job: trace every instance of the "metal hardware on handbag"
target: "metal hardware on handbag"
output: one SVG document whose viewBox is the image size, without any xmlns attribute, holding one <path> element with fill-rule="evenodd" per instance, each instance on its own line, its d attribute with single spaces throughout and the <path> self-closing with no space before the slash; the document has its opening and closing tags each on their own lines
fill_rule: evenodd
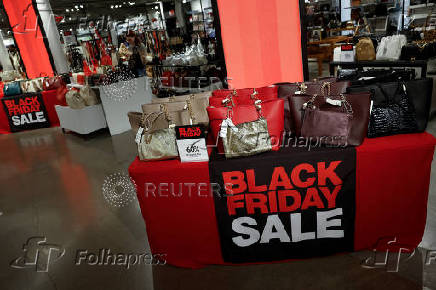
<svg viewBox="0 0 436 290">
<path fill-rule="evenodd" d="M 231 107 L 228 108 L 227 119 L 223 121 L 222 126 L 225 126 L 222 130 L 224 134 L 220 134 L 223 140 L 224 151 L 226 158 L 231 158 L 245 156 L 249 156 L 273 150 L 272 149 L 271 140 L 268 129 L 267 121 L 263 118 L 261 108 L 261 100 L 256 100 L 257 104 L 255 105 L 260 118 L 255 121 L 243 123 L 236 125 L 233 124 L 230 117 Z"/>
<path fill-rule="evenodd" d="M 140 160 L 147 161 L 154 161 L 178 158 L 178 151 L 176 143 L 176 135 L 175 128 L 169 124 L 170 128 L 156 130 L 152 130 L 154 122 L 161 116 L 166 114 L 163 111 L 158 113 L 152 113 L 148 115 L 144 114 L 141 121 L 142 125 L 137 132 L 136 141 L 138 144 L 138 151 Z"/>
<path fill-rule="evenodd" d="M 322 110 L 314 105 L 317 95 L 314 95 L 309 101 L 303 104 L 304 116 L 301 131 L 301 136 L 308 138 L 315 137 L 317 141 L 323 144 L 342 145 L 348 145 L 348 139 L 350 134 L 351 124 L 351 120 L 353 117 L 353 110 L 350 104 L 347 100 L 344 95 L 340 95 L 341 99 L 339 100 L 335 100 L 328 98 L 326 99 L 326 103 L 334 106 L 342 107 L 342 112 L 325 110 Z"/>
</svg>

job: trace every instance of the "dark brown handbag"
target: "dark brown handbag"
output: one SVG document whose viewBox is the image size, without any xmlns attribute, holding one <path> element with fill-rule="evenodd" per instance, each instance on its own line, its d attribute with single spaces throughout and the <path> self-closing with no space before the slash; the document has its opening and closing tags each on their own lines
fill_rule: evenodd
<svg viewBox="0 0 436 290">
<path fill-rule="evenodd" d="M 346 81 L 338 82 L 332 82 L 332 79 L 328 79 L 324 79 L 316 82 L 292 83 L 277 83 L 274 85 L 278 87 L 278 97 L 284 99 L 285 102 L 284 115 L 285 122 L 284 127 L 286 132 L 296 132 L 296 129 L 292 122 L 291 111 L 289 107 L 289 103 L 288 98 L 297 95 L 309 95 L 311 96 L 315 94 L 321 95 L 323 96 L 332 94 L 335 95 L 339 95 L 345 93 L 351 82 Z"/>
<path fill-rule="evenodd" d="M 314 102 L 318 95 L 314 95 L 308 102 L 304 104 L 304 114 L 301 131 L 301 137 L 310 138 L 320 144 L 325 144 L 343 146 L 347 146 L 351 127 L 351 120 L 353 117 L 353 111 L 351 106 L 346 99 L 344 95 L 341 95 L 341 100 L 335 100 L 330 102 L 325 102 L 335 106 L 341 107 L 342 111 L 323 110 L 319 107 L 315 106 Z"/>
<path fill-rule="evenodd" d="M 351 119 L 350 132 L 347 141 L 348 145 L 357 146 L 362 143 L 367 133 L 370 113 L 370 93 L 358 93 L 356 94 L 345 94 L 343 95 L 351 107 L 353 112 L 353 116 Z M 301 131 L 303 119 L 303 115 L 305 104 L 313 99 L 313 96 L 303 95 L 295 96 L 289 99 L 289 104 L 293 123 L 295 126 L 295 132 L 296 136 L 301 136 Z M 341 94 L 338 96 L 331 96 L 327 97 L 319 96 L 313 100 L 313 105 L 320 110 L 324 111 L 343 112 L 343 106 L 335 106 L 326 102 L 327 99 L 334 100 L 342 100 Z"/>
</svg>

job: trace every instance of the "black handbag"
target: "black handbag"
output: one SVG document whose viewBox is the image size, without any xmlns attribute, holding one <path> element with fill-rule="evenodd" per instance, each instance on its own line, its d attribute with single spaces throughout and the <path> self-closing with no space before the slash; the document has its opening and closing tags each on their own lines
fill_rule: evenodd
<svg viewBox="0 0 436 290">
<path fill-rule="evenodd" d="M 392 135 L 406 133 L 415 133 L 417 130 L 417 125 L 415 109 L 407 93 L 405 85 L 398 82 L 397 87 L 393 97 L 391 94 L 389 97 L 381 86 L 379 87 L 381 92 L 385 98 L 383 102 L 373 106 L 370 118 L 368 130 L 368 137 L 372 138 Z"/>
<path fill-rule="evenodd" d="M 394 102 L 399 104 L 402 100 L 402 94 L 396 94 L 399 85 L 405 85 L 408 98 L 413 105 L 415 112 L 417 126 L 415 132 L 421 132 L 425 131 L 429 119 L 433 86 L 433 80 L 430 78 L 425 78 L 402 82 L 394 82 L 373 84 L 364 86 L 352 86 L 347 89 L 348 93 L 367 92 L 371 92 L 371 98 L 373 102 L 373 108 L 380 106 L 386 103 L 386 95 L 391 103 Z"/>
<path fill-rule="evenodd" d="M 413 44 L 408 44 L 402 47 L 401 53 L 400 60 L 404 60 L 408 61 L 413 60 L 426 60 L 432 57 L 436 56 L 436 44 L 432 43 L 428 43 L 423 45 Z"/>
<path fill-rule="evenodd" d="M 338 80 L 347 80 L 351 81 L 351 86 L 362 86 L 371 84 L 389 82 L 400 81 L 407 81 L 415 79 L 415 70 L 411 69 L 372 69 L 363 71 L 356 69 L 342 69 L 338 71 Z"/>
</svg>

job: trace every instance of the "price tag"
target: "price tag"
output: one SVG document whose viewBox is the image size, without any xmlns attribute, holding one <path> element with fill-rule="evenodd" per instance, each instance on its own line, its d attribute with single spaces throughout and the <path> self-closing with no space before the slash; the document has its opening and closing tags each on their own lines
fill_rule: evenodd
<svg viewBox="0 0 436 290">
<path fill-rule="evenodd" d="M 344 45 L 341 45 L 341 54 L 340 61 L 345 62 L 353 62 L 354 60 L 355 53 L 354 48 L 352 44 L 348 44 Z"/>
<path fill-rule="evenodd" d="M 135 142 L 139 145 L 141 141 L 142 133 L 143 135 L 144 128 L 140 127 L 137 132 L 135 139 Z"/>
<path fill-rule="evenodd" d="M 180 158 L 182 162 L 203 162 L 209 160 L 205 138 L 205 130 L 203 126 L 197 125 L 190 125 L 188 126 L 178 126 L 175 128 L 176 132 L 177 144 Z"/>
</svg>

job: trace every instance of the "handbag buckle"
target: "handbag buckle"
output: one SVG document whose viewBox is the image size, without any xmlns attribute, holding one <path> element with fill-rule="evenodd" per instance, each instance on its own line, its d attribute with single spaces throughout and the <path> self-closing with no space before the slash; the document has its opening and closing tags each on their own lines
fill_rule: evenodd
<svg viewBox="0 0 436 290">
<path fill-rule="evenodd" d="M 301 83 L 299 87 L 300 89 L 300 94 L 305 94 L 307 89 L 307 85 L 303 82 L 304 83 Z"/>
</svg>

